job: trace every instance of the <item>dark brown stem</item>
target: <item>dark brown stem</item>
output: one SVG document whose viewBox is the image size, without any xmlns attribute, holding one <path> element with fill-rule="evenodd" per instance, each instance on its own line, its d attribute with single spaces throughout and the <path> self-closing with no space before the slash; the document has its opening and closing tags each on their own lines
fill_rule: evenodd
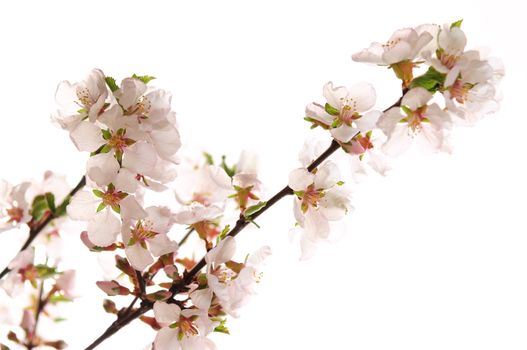
<svg viewBox="0 0 527 350">
<path fill-rule="evenodd" d="M 95 341 L 84 350 L 91 350 L 110 337 L 133 320 L 148 311 L 153 307 L 153 302 L 143 301 L 140 308 L 132 312 L 130 307 L 127 308 L 128 315 L 119 318 Z M 257 218 L 280 200 L 285 197 L 293 194 L 293 190 L 288 186 L 286 186 L 268 200 L 265 206 L 257 212 L 248 217 L 241 215 L 234 226 L 226 236 L 234 237 Z M 169 291 L 175 296 L 185 288 L 206 264 L 204 256 L 191 270 L 185 273 L 183 279 L 179 282 L 172 285 Z M 340 144 L 333 139 L 330 146 L 316 159 L 307 167 L 308 171 L 312 171 L 336 151 L 340 148 Z M 384 110 L 384 112 L 394 107 L 400 106 L 402 97 L 396 102 Z M 189 231 L 182 241 L 184 243 L 192 231 Z M 405 92 L 403 89 L 403 96 Z"/>
<path fill-rule="evenodd" d="M 21 252 L 30 246 L 34 240 L 48 224 L 58 217 L 50 215 L 35 227 L 31 228 L 27 239 L 18 252 Z M 72 196 L 85 186 L 86 182 L 85 176 L 83 176 L 79 182 L 70 192 L 60 205 L 59 207 L 63 207 L 68 204 Z M 9 273 L 10 269 L 6 266 L 0 273 L 0 280 L 8 273 Z"/>
</svg>

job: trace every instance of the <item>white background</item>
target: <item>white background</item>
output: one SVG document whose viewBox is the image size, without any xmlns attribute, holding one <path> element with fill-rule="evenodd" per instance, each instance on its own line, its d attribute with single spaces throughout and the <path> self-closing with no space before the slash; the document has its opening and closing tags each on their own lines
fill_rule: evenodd
<svg viewBox="0 0 527 350">
<path fill-rule="evenodd" d="M 244 147 L 260 153 L 261 176 L 270 194 L 284 186 L 289 171 L 298 166 L 297 154 L 310 130 L 302 119 L 305 105 L 314 100 L 322 101 L 321 88 L 329 79 L 342 86 L 365 80 L 376 85 L 380 110 L 398 99 L 398 84 L 391 71 L 351 62 L 350 55 L 375 41 L 385 41 L 395 29 L 430 22 L 450 22 L 463 18 L 470 48 L 488 45 L 504 62 L 508 73 L 502 84 L 504 99 L 501 111 L 469 129 L 459 129 L 454 135 L 455 154 L 427 156 L 411 153 L 398 159 L 387 178 L 374 176 L 357 186 L 354 193 L 355 212 L 347 219 L 347 232 L 339 241 L 322 249 L 311 261 L 299 263 L 295 246 L 289 243 L 288 231 L 293 223 L 290 198 L 261 217 L 262 229 L 240 234 L 239 242 L 247 252 L 262 244 L 271 244 L 274 254 L 266 268 L 259 295 L 243 310 L 241 319 L 228 321 L 232 335 L 213 337 L 221 349 L 494 349 L 527 349 L 527 260 L 525 140 L 525 39 L 524 12 L 512 1 L 363 2 L 347 1 L 238 1 L 70 1 L 5 1 L 0 4 L 0 121 L 0 176 L 14 182 L 38 176 L 47 169 L 66 174 L 72 186 L 82 174 L 86 155 L 76 152 L 66 133 L 50 125 L 49 116 L 55 111 L 54 92 L 59 80 L 79 81 L 95 66 L 118 79 L 134 73 L 158 76 L 154 84 L 172 92 L 184 142 L 235 158 Z M 77 227 L 68 239 L 69 262 L 79 268 L 81 298 L 66 310 L 71 321 L 50 328 L 49 336 L 62 335 L 74 349 L 82 349 L 113 321 L 100 307 L 102 295 L 92 282 L 102 274 L 93 256 L 80 246 Z M 103 344 L 100 349 L 143 349 L 155 335 L 137 321 Z M 5 234 L 0 241 L 0 262 L 10 260 L 15 234 Z"/>
</svg>

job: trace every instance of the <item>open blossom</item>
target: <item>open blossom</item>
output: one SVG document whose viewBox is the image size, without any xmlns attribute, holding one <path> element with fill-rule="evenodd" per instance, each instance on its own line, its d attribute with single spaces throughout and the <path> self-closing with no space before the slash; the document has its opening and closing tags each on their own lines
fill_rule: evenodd
<svg viewBox="0 0 527 350">
<path fill-rule="evenodd" d="M 126 247 L 125 252 L 131 265 L 137 270 L 142 271 L 148 266 L 154 262 L 153 256 L 158 257 L 162 255 L 174 252 L 178 249 L 177 243 L 169 239 L 167 234 L 173 224 L 172 214 L 168 208 L 164 207 L 149 207 L 145 209 L 147 216 L 144 218 L 136 221 L 135 224 L 128 224 L 123 226 L 122 235 Z"/>
<path fill-rule="evenodd" d="M 325 107 L 315 103 L 309 104 L 306 108 L 306 117 L 312 122 L 325 128 L 329 128 L 333 137 L 339 141 L 344 142 L 348 142 L 358 133 L 362 131 L 366 132 L 370 130 L 374 127 L 377 120 L 381 113 L 374 110 L 368 111 L 375 105 L 376 95 L 374 88 L 369 83 L 360 83 L 348 88 L 342 86 L 334 87 L 332 82 L 329 82 L 324 86 L 323 93 L 327 101 Z"/>
<path fill-rule="evenodd" d="M 153 307 L 155 318 L 158 324 L 162 327 L 158 332 L 154 341 L 154 350 L 215 350 L 217 346 L 209 339 L 205 337 L 212 332 L 214 328 L 218 323 L 210 320 L 207 313 L 203 312 L 198 309 L 186 309 L 182 310 L 177 304 L 169 304 L 165 302 L 157 301 Z"/>
<path fill-rule="evenodd" d="M 29 211 L 29 204 L 26 199 L 26 191 L 31 186 L 31 182 L 24 182 L 15 186 L 4 180 L 0 180 L 0 232 L 11 229 L 18 226 L 22 223 L 24 223 L 30 220 Z"/>
<path fill-rule="evenodd" d="M 496 86 L 503 74 L 501 62 L 484 60 L 480 59 L 480 53 L 476 51 L 468 51 L 459 61 L 447 74 L 444 84 L 445 89 L 442 92 L 445 99 L 446 108 L 457 118 L 453 120 L 462 124 L 471 125 L 485 115 L 496 111 L 499 107 L 499 103 Z"/>
<path fill-rule="evenodd" d="M 37 277 L 37 273 L 34 267 L 34 248 L 30 247 L 18 253 L 8 265 L 10 271 L 4 280 L 0 280 L 0 287 L 4 289 L 9 296 L 13 296 L 20 293 L 25 281 L 29 281 L 32 283 L 36 283 L 35 278 Z"/>
<path fill-rule="evenodd" d="M 353 60 L 359 62 L 366 62 L 381 65 L 390 65 L 405 61 L 411 61 L 418 57 L 421 51 L 433 38 L 431 34 L 425 31 L 420 33 L 415 29 L 411 28 L 406 28 L 395 31 L 385 44 L 374 42 L 369 47 L 358 53 L 352 55 Z"/>
<path fill-rule="evenodd" d="M 381 130 L 386 134 L 388 138 L 383 148 L 388 155 L 399 155 L 408 149 L 414 141 L 429 149 L 438 150 L 444 149 L 447 145 L 448 132 L 451 126 L 451 121 L 450 116 L 435 103 L 428 105 L 433 95 L 424 88 L 418 87 L 407 92 L 403 97 L 401 103 L 401 107 L 394 107 L 387 111 L 379 120 L 378 125 Z M 403 109 L 406 115 L 401 115 L 401 109 Z"/>
<path fill-rule="evenodd" d="M 90 241 L 95 245 L 103 247 L 111 245 L 121 231 L 121 217 L 123 221 L 134 219 L 141 219 L 147 215 L 134 196 L 127 193 L 116 187 L 111 183 L 104 188 L 98 189 L 95 187 L 91 192 L 86 190 L 80 191 L 73 196 L 70 203 L 67 208 L 67 212 L 70 218 L 75 220 L 88 221 L 87 228 L 87 234 Z"/>
<path fill-rule="evenodd" d="M 341 219 L 351 208 L 348 189 L 344 188 L 339 180 L 340 173 L 336 165 L 329 161 L 318 168 L 317 173 L 311 173 L 305 168 L 301 168 L 291 171 L 289 178 L 289 186 L 294 192 L 296 197 L 294 201 L 294 212 L 297 223 L 302 228 L 301 245 L 303 258 L 309 257 L 312 253 L 312 248 L 313 244 L 321 240 L 325 240 L 329 237 L 330 231 L 330 221 L 336 221 Z"/>
<path fill-rule="evenodd" d="M 207 264 L 207 279 L 208 287 L 195 290 L 190 293 L 191 300 L 195 306 L 204 311 L 208 311 L 211 305 L 213 295 L 216 297 L 223 310 L 234 317 L 238 317 L 240 308 L 245 305 L 251 295 L 256 294 L 255 286 L 259 283 L 262 276 L 260 269 L 261 265 L 271 253 L 270 247 L 264 246 L 248 256 L 246 260 L 243 264 L 234 263 L 228 267 L 223 264 L 231 262 L 236 249 L 236 243 L 233 237 L 228 236 L 220 242 L 216 247 L 209 251 L 205 257 Z"/>
<path fill-rule="evenodd" d="M 444 26 L 437 31 L 437 39 L 436 37 L 437 46 L 434 51 L 435 51 L 437 58 L 431 55 L 435 52 L 429 51 L 423 52 L 423 56 L 427 59 L 436 70 L 442 73 L 447 73 L 462 59 L 467 42 L 466 36 L 462 29 L 459 26 L 444 24 Z"/>
<path fill-rule="evenodd" d="M 105 106 L 109 93 L 105 80 L 104 73 L 98 69 L 93 69 L 84 81 L 79 82 L 72 84 L 67 81 L 60 83 L 57 89 L 56 96 L 57 102 L 61 108 L 58 113 L 54 118 L 64 129 L 72 130 L 82 120 L 88 116 L 89 122 L 94 122 L 98 117 Z"/>
</svg>

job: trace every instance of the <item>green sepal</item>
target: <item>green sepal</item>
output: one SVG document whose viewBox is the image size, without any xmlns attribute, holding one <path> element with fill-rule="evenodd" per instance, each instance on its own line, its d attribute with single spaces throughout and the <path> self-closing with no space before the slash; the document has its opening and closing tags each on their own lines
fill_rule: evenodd
<svg viewBox="0 0 527 350">
<path fill-rule="evenodd" d="M 99 206 L 98 206 L 96 211 L 99 212 L 103 210 L 105 207 L 106 209 L 106 204 L 104 203 L 100 203 Z"/>
<path fill-rule="evenodd" d="M 104 141 L 105 140 L 109 140 L 112 136 L 110 130 L 108 129 L 104 130 L 103 128 L 102 133 Z"/>
<path fill-rule="evenodd" d="M 328 103 L 326 103 L 324 107 L 325 111 L 329 114 L 335 116 L 339 115 L 339 110 L 336 108 L 332 106 Z"/>
<path fill-rule="evenodd" d="M 93 193 L 96 197 L 101 198 L 105 195 L 104 194 L 102 191 L 95 189 L 94 188 Z"/>
<path fill-rule="evenodd" d="M 48 203 L 48 198 L 47 200 L 46 195 L 39 195 L 34 198 L 30 212 L 30 214 L 34 220 L 38 222 L 39 221 L 43 218 L 45 214 L 51 210 Z"/>
<path fill-rule="evenodd" d="M 401 109 L 405 112 L 405 114 L 409 116 L 413 114 L 413 111 L 408 107 L 404 105 L 401 105 Z"/>
</svg>

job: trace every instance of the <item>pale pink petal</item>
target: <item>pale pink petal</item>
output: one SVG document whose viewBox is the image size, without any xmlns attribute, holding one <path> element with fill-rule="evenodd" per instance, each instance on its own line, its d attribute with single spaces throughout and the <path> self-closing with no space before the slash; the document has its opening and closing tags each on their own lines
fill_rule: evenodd
<svg viewBox="0 0 527 350">
<path fill-rule="evenodd" d="M 236 250 L 236 242 L 233 237 L 227 236 L 215 247 L 206 254 L 205 259 L 208 264 L 214 263 L 216 266 L 224 263 L 232 259 Z"/>
<path fill-rule="evenodd" d="M 314 180 L 314 174 L 308 172 L 306 168 L 299 168 L 292 171 L 289 176 L 289 181 L 288 183 L 289 187 L 295 191 L 304 191 L 309 185 L 313 184 Z"/>
<path fill-rule="evenodd" d="M 408 42 L 404 41 L 400 41 L 392 47 L 386 50 L 383 55 L 383 61 L 388 64 L 393 64 L 412 58 L 412 46 Z"/>
<path fill-rule="evenodd" d="M 369 131 L 375 128 L 377 122 L 382 114 L 382 112 L 374 110 L 368 112 L 363 115 L 358 120 L 354 120 L 357 127 L 360 131 L 364 133 Z"/>
<path fill-rule="evenodd" d="M 342 125 L 336 128 L 331 129 L 330 131 L 332 136 L 339 141 L 344 142 L 349 142 L 359 131 L 358 129 L 351 127 L 347 126 L 346 124 L 342 124 Z"/>
<path fill-rule="evenodd" d="M 335 118 L 336 117 L 329 114 L 325 111 L 324 107 L 315 103 L 312 103 L 308 105 L 307 104 L 305 112 L 306 116 L 313 119 L 321 122 L 327 125 L 331 125 Z"/>
<path fill-rule="evenodd" d="M 157 257 L 163 255 L 174 252 L 178 251 L 178 246 L 177 242 L 171 240 L 164 234 L 161 233 L 156 235 L 152 238 L 148 239 L 149 248 L 152 254 Z"/>
<path fill-rule="evenodd" d="M 178 339 L 179 329 L 177 328 L 173 329 L 166 327 L 158 331 L 154 341 L 155 350 L 181 350 L 182 348 Z"/>
<path fill-rule="evenodd" d="M 133 219 L 141 219 L 147 216 L 146 212 L 137 201 L 135 197 L 130 195 L 120 201 L 120 212 L 121 216 L 124 220 Z"/>
<path fill-rule="evenodd" d="M 110 151 L 109 153 L 103 153 L 95 155 L 89 158 L 86 165 L 87 171 L 87 176 L 100 187 L 104 187 L 113 181 L 120 168 L 119 164 L 113 155 Z"/>
<path fill-rule="evenodd" d="M 128 259 L 133 268 L 139 271 L 143 271 L 147 267 L 155 261 L 152 256 L 148 250 L 143 248 L 138 242 L 133 245 L 125 247 L 125 252 Z M 124 242 L 127 243 L 129 242 Z"/>
<path fill-rule="evenodd" d="M 377 123 L 377 127 L 381 129 L 385 135 L 390 136 L 394 131 L 397 125 L 403 117 L 400 112 L 400 107 L 393 107 L 383 114 L 379 119 Z"/>
<path fill-rule="evenodd" d="M 194 306 L 195 306 L 200 309 L 208 311 L 208 310 L 210 306 L 213 294 L 212 295 L 212 291 L 209 287 L 204 289 L 196 290 L 191 293 L 190 292 L 190 297 Z"/>
<path fill-rule="evenodd" d="M 325 84 L 323 90 L 323 94 L 329 104 L 333 107 L 339 110 L 342 108 L 343 102 L 348 96 L 348 89 L 342 86 L 334 87 L 332 81 Z"/>
<path fill-rule="evenodd" d="M 336 164 L 330 161 L 326 161 L 322 166 L 318 168 L 318 170 L 315 175 L 314 180 L 314 184 L 316 189 L 327 189 L 333 187 L 340 179 L 340 172 Z"/>
<path fill-rule="evenodd" d="M 88 222 L 87 229 L 88 236 L 89 240 L 96 245 L 101 247 L 105 247 L 110 245 L 115 242 L 116 237 L 120 233 L 121 229 L 121 222 L 116 216 L 111 213 L 109 209 L 104 209 L 98 213 Z"/>
<path fill-rule="evenodd" d="M 427 104 L 427 102 L 434 96 L 429 91 L 421 87 L 415 87 L 417 88 L 410 89 L 404 96 L 401 102 L 401 104 L 409 108 L 414 111 L 423 106 Z"/>
<path fill-rule="evenodd" d="M 156 301 L 153 307 L 154 315 L 157 322 L 164 326 L 171 324 L 178 321 L 180 317 L 181 309 L 178 305 L 174 304 L 169 304 L 165 302 L 160 301 Z"/>
<path fill-rule="evenodd" d="M 101 200 L 94 196 L 94 194 L 84 190 L 76 193 L 72 198 L 67 208 L 67 213 L 70 218 L 74 220 L 79 220 L 88 221 L 96 214 L 96 210 Z"/>
<path fill-rule="evenodd" d="M 152 170 L 156 164 L 157 158 L 156 151 L 154 147 L 150 144 L 145 142 L 138 142 L 127 148 L 125 154 L 123 158 L 123 167 L 127 168 L 131 170 L 137 174 L 143 174 Z"/>
<path fill-rule="evenodd" d="M 106 143 L 102 136 L 102 133 L 100 128 L 94 124 L 86 121 L 81 122 L 71 131 L 70 136 L 71 139 L 79 151 L 93 152 Z"/>
<path fill-rule="evenodd" d="M 360 62 L 364 62 L 376 64 L 380 65 L 385 63 L 383 60 L 382 56 L 384 53 L 384 48 L 382 44 L 377 42 L 373 42 L 370 47 L 352 55 L 353 61 Z"/>
</svg>

